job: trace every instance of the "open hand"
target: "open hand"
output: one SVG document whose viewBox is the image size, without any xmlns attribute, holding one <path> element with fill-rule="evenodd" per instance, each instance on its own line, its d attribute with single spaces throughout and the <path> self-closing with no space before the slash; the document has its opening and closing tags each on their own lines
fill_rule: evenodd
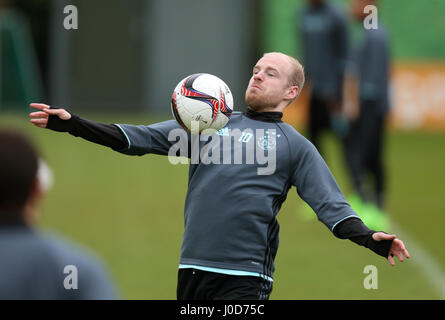
<svg viewBox="0 0 445 320">
<path fill-rule="evenodd" d="M 30 118 L 31 116 L 30 122 L 37 126 L 42 128 L 46 128 L 48 123 L 48 119 L 49 115 L 57 115 L 60 119 L 64 120 L 68 120 L 71 118 L 71 114 L 64 109 L 50 109 L 50 106 L 45 104 L 37 103 L 32 103 L 29 105 L 33 108 L 40 110 L 41 111 L 34 112 L 29 114 Z"/>
<path fill-rule="evenodd" d="M 372 236 L 375 241 L 390 240 L 392 240 L 392 242 L 388 257 L 387 258 L 391 265 L 395 266 L 394 256 L 397 256 L 400 262 L 404 261 L 403 255 L 404 256 L 409 259 L 410 257 L 409 253 L 408 252 L 405 247 L 404 243 L 399 239 L 397 239 L 396 235 L 390 235 L 383 232 L 377 232 L 372 235 Z"/>
</svg>

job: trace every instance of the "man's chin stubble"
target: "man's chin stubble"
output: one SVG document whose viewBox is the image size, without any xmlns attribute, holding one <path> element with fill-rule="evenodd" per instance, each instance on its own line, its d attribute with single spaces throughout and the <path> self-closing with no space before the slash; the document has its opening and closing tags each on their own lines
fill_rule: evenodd
<svg viewBox="0 0 445 320">
<path fill-rule="evenodd" d="M 270 108 L 265 101 L 261 100 L 262 99 L 257 99 L 250 97 L 246 96 L 245 101 L 247 106 L 254 111 L 260 112 L 266 109 Z"/>
</svg>

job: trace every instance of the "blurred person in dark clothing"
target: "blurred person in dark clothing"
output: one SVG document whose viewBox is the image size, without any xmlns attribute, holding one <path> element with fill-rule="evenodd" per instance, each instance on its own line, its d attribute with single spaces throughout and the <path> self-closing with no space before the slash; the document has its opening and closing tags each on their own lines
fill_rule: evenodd
<svg viewBox="0 0 445 320">
<path fill-rule="evenodd" d="M 115 299 L 115 291 L 105 271 L 101 266 L 98 260 L 81 248 L 59 237 L 39 232 L 34 228 L 38 206 L 42 197 L 50 185 L 50 170 L 39 157 L 37 151 L 27 138 L 21 134 L 14 131 L 1 129 L 0 134 L 0 287 L 0 299 L 6 300 L 63 299 Z"/>
<path fill-rule="evenodd" d="M 361 27 L 361 41 L 352 52 L 345 84 L 345 95 L 349 94 L 344 111 L 350 121 L 350 127 L 346 142 L 346 158 L 355 192 L 355 199 L 350 199 L 351 205 L 361 206 L 360 211 L 363 218 L 367 223 L 378 230 L 388 228 L 388 216 L 384 213 L 385 193 L 385 186 L 386 182 L 383 161 L 383 150 L 385 119 L 389 109 L 389 75 L 390 59 L 388 38 L 385 30 L 379 20 L 376 29 Z M 351 14 L 356 21 L 362 24 L 367 15 L 364 10 L 367 5 L 377 6 L 377 0 L 351 0 Z M 364 184 L 365 175 L 369 175 L 372 187 L 366 191 Z"/>
<path fill-rule="evenodd" d="M 342 138 L 344 131 L 344 122 L 341 114 L 342 86 L 348 50 L 347 16 L 340 9 L 324 0 L 308 0 L 307 6 L 303 11 L 300 21 L 301 38 L 303 49 L 303 56 L 307 81 L 311 89 L 309 111 L 309 139 L 321 153 L 320 138 L 324 130 L 332 130 Z"/>
</svg>

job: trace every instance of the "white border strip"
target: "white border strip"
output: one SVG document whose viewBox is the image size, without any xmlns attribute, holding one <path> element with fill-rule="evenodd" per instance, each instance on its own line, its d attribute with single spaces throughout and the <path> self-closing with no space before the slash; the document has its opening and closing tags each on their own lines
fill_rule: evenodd
<svg viewBox="0 0 445 320">
<path fill-rule="evenodd" d="M 122 127 L 118 124 L 113 124 L 116 126 L 122 131 L 126 138 L 128 143 L 128 148 L 126 149 L 130 149 L 131 145 L 131 144 L 130 140 L 128 136 Z"/>
</svg>

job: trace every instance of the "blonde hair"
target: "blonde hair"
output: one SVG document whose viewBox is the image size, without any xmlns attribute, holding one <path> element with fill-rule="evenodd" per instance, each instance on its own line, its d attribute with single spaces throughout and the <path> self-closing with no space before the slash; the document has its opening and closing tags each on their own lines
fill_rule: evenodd
<svg viewBox="0 0 445 320">
<path fill-rule="evenodd" d="M 296 59 L 290 56 L 288 56 L 293 66 L 293 69 L 289 77 L 289 85 L 292 86 L 297 86 L 298 88 L 298 96 L 301 92 L 303 88 L 305 81 L 304 68 L 300 62 Z"/>
</svg>

